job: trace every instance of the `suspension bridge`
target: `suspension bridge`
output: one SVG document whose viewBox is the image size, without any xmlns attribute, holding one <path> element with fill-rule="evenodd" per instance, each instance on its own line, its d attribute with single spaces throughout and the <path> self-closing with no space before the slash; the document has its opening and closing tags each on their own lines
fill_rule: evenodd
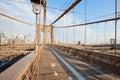
<svg viewBox="0 0 120 80">
<path fill-rule="evenodd" d="M 105 13 L 103 8 L 112 7 L 109 8 L 111 13 L 98 16 L 94 14 L 89 13 L 89 8 L 92 4 L 87 0 L 64 0 L 58 5 L 59 1 L 55 0 L 56 2 L 48 0 L 21 0 L 23 1 L 17 0 L 6 0 L 4 1 L 0 1 L 0 59 L 0 80 L 119 80 L 120 78 L 120 27 L 119 29 L 120 23 L 120 15 L 119 8 L 120 8 L 118 0 L 111 0 L 112 5 L 106 4 L 109 1 L 106 1 L 105 6 L 100 10 L 97 5 L 96 8 L 99 11 L 103 11 L 101 14 Z M 21 12 L 22 13 L 16 13 L 20 11 L 26 12 L 25 14 Z M 58 6 L 62 6 L 60 7 L 54 7 L 50 5 L 54 5 Z M 85 12 L 78 12 L 83 10 Z M 101 6 L 103 3 L 99 3 Z M 53 14 L 49 13 L 52 12 Z M 94 3 L 99 4 L 97 3 L 97 2 Z M 13 12 L 10 11 L 13 10 Z"/>
</svg>

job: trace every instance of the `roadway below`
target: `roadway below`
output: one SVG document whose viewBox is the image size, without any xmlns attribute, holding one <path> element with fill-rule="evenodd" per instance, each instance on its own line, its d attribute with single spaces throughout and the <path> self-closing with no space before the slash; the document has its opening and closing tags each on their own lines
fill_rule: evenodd
<svg viewBox="0 0 120 80">
<path fill-rule="evenodd" d="M 95 66 L 95 68 L 89 64 L 82 60 L 81 60 L 70 54 L 66 54 L 66 53 L 59 50 L 51 47 L 52 46 L 48 46 L 43 48 L 42 49 L 40 53 L 41 54 L 40 58 L 40 61 L 39 66 L 40 64 L 39 75 L 40 75 L 39 78 L 41 80 L 115 80 L 113 79 L 112 78 L 112 77 L 103 72 L 99 69 L 100 68 Z"/>
<path fill-rule="evenodd" d="M 114 78 L 107 74 L 112 72 L 105 70 L 99 66 L 93 65 L 90 64 L 84 61 L 77 57 L 72 55 L 73 54 L 68 54 L 64 52 L 54 48 L 50 47 L 49 47 L 52 52 L 59 62 L 67 73 L 73 80 L 118 80 L 116 79 L 120 80 L 118 78 Z M 70 72 L 72 73 L 69 73 Z"/>
<path fill-rule="evenodd" d="M 4 70 L 8 68 L 15 63 L 27 55 L 21 54 L 17 56 L 12 59 L 4 60 L 2 60 L 2 63 L 0 65 L 0 73 L 4 71 Z"/>
</svg>

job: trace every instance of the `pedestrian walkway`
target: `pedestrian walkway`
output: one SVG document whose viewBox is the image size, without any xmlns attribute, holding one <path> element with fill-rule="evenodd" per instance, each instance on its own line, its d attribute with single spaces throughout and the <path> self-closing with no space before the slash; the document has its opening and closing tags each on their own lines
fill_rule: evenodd
<svg viewBox="0 0 120 80">
<path fill-rule="evenodd" d="M 44 47 L 46 48 L 42 48 L 40 52 L 41 52 L 40 63 L 39 64 L 40 68 L 39 71 L 40 69 L 39 73 L 40 71 L 39 75 L 40 74 L 39 78 L 41 79 L 39 80 L 69 80 L 70 77 L 68 76 L 66 72 L 58 61 L 53 54 L 49 49 L 48 47 Z"/>
</svg>

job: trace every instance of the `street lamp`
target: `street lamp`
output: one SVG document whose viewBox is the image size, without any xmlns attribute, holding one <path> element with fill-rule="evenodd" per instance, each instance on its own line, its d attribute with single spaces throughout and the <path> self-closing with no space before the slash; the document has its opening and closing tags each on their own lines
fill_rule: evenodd
<svg viewBox="0 0 120 80">
<path fill-rule="evenodd" d="M 40 18 L 39 18 L 39 15 L 40 15 L 40 4 L 32 3 L 32 10 L 36 14 L 36 28 L 38 24 L 40 24 Z M 37 28 L 36 29 L 37 29 Z"/>
<path fill-rule="evenodd" d="M 40 5 L 44 5 L 43 4 L 45 0 L 31 0 L 31 2 L 33 5 L 33 12 L 35 13 L 40 13 Z M 37 11 L 38 12 L 36 12 L 36 11 Z"/>
<path fill-rule="evenodd" d="M 40 12 L 40 4 L 38 4 L 32 3 L 32 10 L 35 14 L 39 14 Z"/>
</svg>

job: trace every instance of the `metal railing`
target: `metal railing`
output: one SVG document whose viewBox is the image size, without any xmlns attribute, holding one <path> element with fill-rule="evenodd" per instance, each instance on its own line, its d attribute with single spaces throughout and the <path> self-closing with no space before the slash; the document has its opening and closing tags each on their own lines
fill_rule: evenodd
<svg viewBox="0 0 120 80">
<path fill-rule="evenodd" d="M 4 80 L 8 79 L 13 80 L 39 80 L 39 70 L 38 72 L 39 68 L 38 64 L 39 66 L 40 54 L 35 52 L 36 51 L 31 51 L 29 54 L 24 57 L 14 64 L 1 73 L 0 74 L 0 80 Z M 41 45 L 39 48 L 39 52 L 42 47 Z M 13 73 L 11 72 L 14 71 Z"/>
<path fill-rule="evenodd" d="M 86 50 L 74 48 L 65 46 L 56 45 L 52 45 L 52 46 L 55 50 L 56 48 L 60 50 L 65 51 L 65 52 L 73 55 L 76 56 L 80 57 L 80 58 L 88 61 L 89 62 L 94 63 L 98 65 L 102 66 L 107 69 L 113 70 L 115 73 L 120 75 L 120 56 L 119 55 L 117 56 L 111 54 L 107 54 L 103 52 L 101 52 L 90 50 Z"/>
<path fill-rule="evenodd" d="M 34 53 L 36 54 L 32 60 L 30 62 L 25 68 L 23 71 L 23 73 L 22 71 L 16 80 L 39 80 L 39 68 L 40 54 L 38 53 Z M 39 47 L 39 51 L 40 51 L 42 47 L 43 46 Z"/>
</svg>

